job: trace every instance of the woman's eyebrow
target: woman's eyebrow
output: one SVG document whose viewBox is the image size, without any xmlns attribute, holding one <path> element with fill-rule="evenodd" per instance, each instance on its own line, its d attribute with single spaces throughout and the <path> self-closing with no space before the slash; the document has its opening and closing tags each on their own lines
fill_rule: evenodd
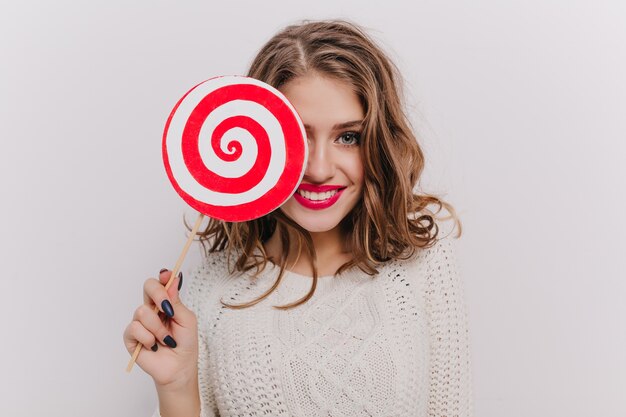
<svg viewBox="0 0 626 417">
<path fill-rule="evenodd" d="M 342 123 L 335 124 L 333 127 L 333 130 L 339 130 L 352 127 L 359 127 L 363 124 L 364 120 L 352 120 L 354 121 L 350 121 Z M 305 129 L 309 130 L 313 130 L 310 125 L 306 124 L 304 124 Z"/>
<path fill-rule="evenodd" d="M 343 122 L 345 123 L 336 124 L 333 128 L 334 130 L 338 130 L 347 128 L 352 127 L 360 127 L 363 123 L 364 120 L 353 120 L 355 121 Z"/>
</svg>

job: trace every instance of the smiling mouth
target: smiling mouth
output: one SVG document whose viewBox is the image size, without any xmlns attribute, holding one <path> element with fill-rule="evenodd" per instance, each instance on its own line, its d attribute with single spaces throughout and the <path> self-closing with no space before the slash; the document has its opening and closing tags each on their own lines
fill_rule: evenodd
<svg viewBox="0 0 626 417">
<path fill-rule="evenodd" d="M 347 187 L 342 187 L 344 188 L 339 188 L 332 190 L 324 192 L 312 192 L 299 189 L 297 191 L 298 194 L 308 200 L 315 201 L 322 201 L 330 199 L 334 196 L 340 191 Z"/>
<path fill-rule="evenodd" d="M 311 191 L 301 188 L 308 188 L 305 186 L 299 188 L 294 195 L 295 200 L 302 206 L 307 209 L 316 210 L 322 210 L 331 207 L 340 199 L 343 192 L 347 187 L 338 187 L 325 191 Z"/>
</svg>

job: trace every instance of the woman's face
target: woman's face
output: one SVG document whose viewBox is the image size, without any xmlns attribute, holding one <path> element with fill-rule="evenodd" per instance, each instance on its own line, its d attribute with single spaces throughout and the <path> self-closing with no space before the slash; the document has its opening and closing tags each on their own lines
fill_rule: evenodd
<svg viewBox="0 0 626 417">
<path fill-rule="evenodd" d="M 309 152 L 306 170 L 302 181 L 295 194 L 281 206 L 282 211 L 309 232 L 324 232 L 334 229 L 355 206 L 361 198 L 364 178 L 363 167 L 360 149 L 360 136 L 364 116 L 364 112 L 357 95 L 347 83 L 315 73 L 311 73 L 289 81 L 279 88 L 297 110 L 306 128 Z"/>
</svg>

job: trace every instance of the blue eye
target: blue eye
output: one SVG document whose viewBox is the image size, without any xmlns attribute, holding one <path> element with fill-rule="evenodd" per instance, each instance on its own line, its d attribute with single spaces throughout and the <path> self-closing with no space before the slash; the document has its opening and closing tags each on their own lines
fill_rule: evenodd
<svg viewBox="0 0 626 417">
<path fill-rule="evenodd" d="M 356 132 L 345 132 L 339 136 L 337 140 L 338 140 L 340 144 L 347 146 L 353 146 L 358 144 L 360 140 L 360 133 Z"/>
</svg>

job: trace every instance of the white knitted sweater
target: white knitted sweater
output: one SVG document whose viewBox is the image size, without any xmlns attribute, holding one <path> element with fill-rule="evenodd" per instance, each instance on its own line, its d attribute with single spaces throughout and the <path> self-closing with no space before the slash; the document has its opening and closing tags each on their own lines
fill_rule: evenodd
<svg viewBox="0 0 626 417">
<path fill-rule="evenodd" d="M 313 298 L 301 306 L 286 311 L 271 308 L 297 300 L 309 291 L 312 278 L 287 272 L 276 291 L 255 306 L 237 310 L 222 307 L 220 297 L 227 303 L 239 303 L 255 299 L 275 281 L 279 268 L 271 264 L 254 280 L 251 273 L 229 275 L 224 253 L 211 253 L 192 279 L 183 299 L 199 318 L 199 384 L 201 397 L 202 417 L 259 416 L 327 417 L 353 416 L 408 417 L 424 416 L 449 417 L 472 416 L 471 374 L 466 312 L 462 287 L 456 268 L 451 239 L 443 239 L 429 249 L 421 250 L 410 261 L 388 261 L 374 278 L 355 268 L 336 277 L 320 277 Z"/>
</svg>

